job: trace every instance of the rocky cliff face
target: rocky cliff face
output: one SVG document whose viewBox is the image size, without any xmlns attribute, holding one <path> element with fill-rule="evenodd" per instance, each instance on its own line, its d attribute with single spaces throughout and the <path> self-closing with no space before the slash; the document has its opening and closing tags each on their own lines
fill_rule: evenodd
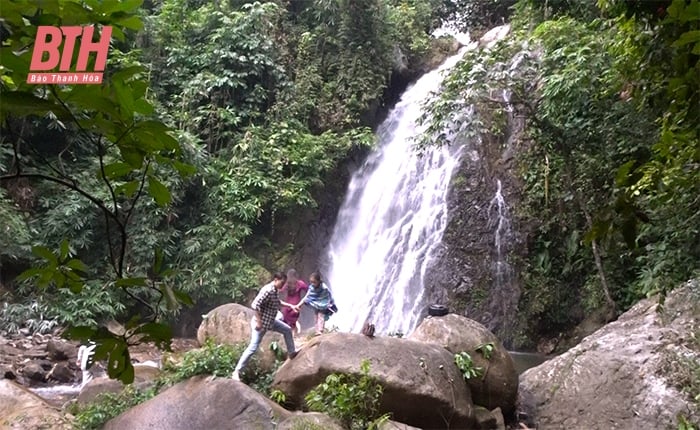
<svg viewBox="0 0 700 430">
<path fill-rule="evenodd" d="M 498 336 L 508 346 L 512 345 L 517 306 L 521 291 L 518 264 L 524 254 L 527 229 L 519 224 L 515 209 L 519 205 L 521 185 L 517 173 L 517 155 L 522 149 L 523 143 L 521 135 L 524 128 L 524 119 L 508 114 L 505 104 L 501 113 L 505 115 L 505 125 L 468 142 L 460 167 L 452 180 L 448 200 L 449 219 L 436 260 L 427 276 L 428 296 L 431 302 L 447 304 L 453 312 L 464 315 L 481 323 Z M 492 121 L 490 107 L 478 107 L 482 121 Z M 491 40 L 488 32 L 479 43 L 488 46 Z"/>
<path fill-rule="evenodd" d="M 524 236 L 513 214 L 513 209 L 518 203 L 518 180 L 512 173 L 505 149 L 499 151 L 503 137 L 493 136 L 478 145 L 474 145 L 468 150 L 457 175 L 453 178 L 451 190 L 448 195 L 449 221 L 435 262 L 428 274 L 426 283 L 431 302 L 447 304 L 453 312 L 472 318 L 489 328 L 508 345 L 512 343 L 512 332 L 520 291 L 516 256 L 523 250 Z M 498 200 L 499 180 L 502 200 Z M 501 212 L 499 217 L 499 203 Z"/>
</svg>

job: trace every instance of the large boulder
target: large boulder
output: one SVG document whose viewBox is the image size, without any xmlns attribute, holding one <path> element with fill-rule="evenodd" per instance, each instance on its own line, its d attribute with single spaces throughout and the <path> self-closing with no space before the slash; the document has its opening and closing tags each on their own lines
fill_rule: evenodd
<svg viewBox="0 0 700 430">
<path fill-rule="evenodd" d="M 518 375 L 513 361 L 507 350 L 491 331 L 479 323 L 465 317 L 454 314 L 449 314 L 442 317 L 428 317 L 407 338 L 418 341 L 433 343 L 441 346 L 454 354 L 465 352 L 469 353 L 476 367 L 480 367 L 483 371 L 483 376 L 469 379 L 467 383 L 470 389 L 473 402 L 490 410 L 498 408 L 506 415 L 511 414 L 515 409 L 518 387 Z M 493 349 L 489 358 L 485 358 L 485 349 L 476 350 L 486 344 L 493 344 Z"/>
<path fill-rule="evenodd" d="M 104 430 L 139 429 L 187 430 L 194 429 L 275 429 L 278 422 L 288 419 L 292 414 L 246 385 L 229 379 L 211 379 L 207 377 L 198 376 L 174 385 L 153 398 L 127 411 L 106 423 Z"/>
<path fill-rule="evenodd" d="M 700 329 L 698 322 L 700 318 L 700 282 L 694 281 L 668 295 L 664 307 L 660 310 L 657 298 L 644 300 L 619 317 L 617 321 L 608 324 L 586 338 L 578 345 L 565 353 L 523 373 L 520 382 L 521 401 L 523 410 L 540 429 L 582 428 L 593 429 L 657 429 L 678 428 L 678 415 L 683 415 L 691 422 L 700 422 L 700 411 L 688 394 L 680 392 L 677 382 L 687 380 L 680 385 L 691 384 L 687 377 L 691 369 L 700 367 L 700 347 L 694 337 Z"/>
<path fill-rule="evenodd" d="M 303 348 L 295 359 L 287 362 L 276 374 L 272 387 L 285 393 L 287 401 L 296 406 L 302 405 L 306 394 L 333 373 L 361 375 L 361 361 L 367 359 L 370 363 L 370 374 L 377 379 L 384 389 L 380 407 L 380 413 L 390 412 L 394 420 L 421 428 L 474 428 L 475 424 L 469 392 L 461 373 L 454 364 L 452 354 L 440 346 L 403 339 L 384 337 L 370 338 L 359 334 L 333 333 L 314 338 Z"/>
<path fill-rule="evenodd" d="M 0 428 L 5 429 L 70 429 L 72 426 L 68 418 L 63 416 L 58 410 L 52 407 L 39 397 L 23 387 L 7 379 L 0 379 Z"/>
<path fill-rule="evenodd" d="M 211 339 L 218 344 L 246 344 L 250 341 L 251 333 L 251 321 L 255 312 L 251 309 L 234 303 L 220 306 L 207 313 L 197 331 L 197 341 L 203 346 L 206 340 Z M 276 357 L 270 346 L 275 341 L 280 347 L 285 348 L 284 337 L 280 334 L 269 330 L 265 335 L 256 354 L 259 356 L 261 369 L 270 370 L 274 367 Z"/>
</svg>

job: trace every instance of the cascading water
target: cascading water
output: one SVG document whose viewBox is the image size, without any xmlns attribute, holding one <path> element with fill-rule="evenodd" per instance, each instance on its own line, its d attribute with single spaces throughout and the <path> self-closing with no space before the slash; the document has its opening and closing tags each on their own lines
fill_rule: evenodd
<svg viewBox="0 0 700 430">
<path fill-rule="evenodd" d="M 424 308 L 424 275 L 430 264 L 432 252 L 440 242 L 447 223 L 446 195 L 453 170 L 458 166 L 462 147 L 429 148 L 420 156 L 412 147 L 415 139 L 422 131 L 417 122 L 422 113 L 422 106 L 439 87 L 444 74 L 460 60 L 466 47 L 459 53 L 449 59 L 438 69 L 423 76 L 405 92 L 402 98 L 378 129 L 379 146 L 352 177 L 345 200 L 340 210 L 329 246 L 329 263 L 328 280 L 340 310 L 330 323 L 343 331 L 359 331 L 367 319 L 374 323 L 378 332 L 407 334 L 414 329 Z"/>
<path fill-rule="evenodd" d="M 495 283 L 494 288 L 501 291 L 505 285 L 511 281 L 512 273 L 512 269 L 506 259 L 506 253 L 504 249 L 505 242 L 509 237 L 511 233 L 511 228 L 507 205 L 502 194 L 502 185 L 500 180 L 497 180 L 497 190 L 488 207 L 488 227 L 494 230 L 494 245 L 495 255 L 493 261 L 493 272 L 495 276 Z"/>
</svg>

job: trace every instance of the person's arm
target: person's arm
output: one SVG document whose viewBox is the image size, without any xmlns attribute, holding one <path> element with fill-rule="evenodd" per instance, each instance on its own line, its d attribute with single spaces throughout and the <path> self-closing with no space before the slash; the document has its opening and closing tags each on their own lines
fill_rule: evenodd
<svg viewBox="0 0 700 430">
<path fill-rule="evenodd" d="M 256 330 L 259 331 L 262 329 L 262 316 L 260 311 L 260 307 L 263 303 L 267 299 L 268 295 L 265 287 L 263 287 L 258 294 L 251 304 L 251 308 L 255 311 L 256 326 Z"/>
<path fill-rule="evenodd" d="M 289 303 L 280 299 L 280 302 L 282 306 L 291 307 L 289 308 L 294 308 L 295 305 Z"/>
<path fill-rule="evenodd" d="M 300 301 L 299 303 L 291 307 L 298 312 L 300 312 L 301 305 L 302 307 L 306 302 L 306 300 L 309 294 L 309 290 L 308 287 L 304 296 Z"/>
<path fill-rule="evenodd" d="M 255 309 L 256 328 L 257 332 L 258 331 L 262 330 L 262 316 L 260 311 L 256 310 Z"/>
</svg>

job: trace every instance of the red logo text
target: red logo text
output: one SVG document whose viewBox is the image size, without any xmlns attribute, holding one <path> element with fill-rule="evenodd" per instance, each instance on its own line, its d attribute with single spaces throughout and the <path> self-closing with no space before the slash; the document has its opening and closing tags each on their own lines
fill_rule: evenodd
<svg viewBox="0 0 700 430">
<path fill-rule="evenodd" d="M 63 26 L 59 27 L 49 26 L 39 26 L 35 42 L 27 83 L 34 84 L 98 84 L 102 82 L 102 74 L 106 64 L 112 30 L 112 26 L 103 26 L 99 41 L 93 42 L 94 26 Z M 90 53 L 96 53 L 94 70 L 87 70 Z M 77 64 L 73 67 L 73 59 L 78 37 L 80 37 L 80 42 L 77 54 Z M 58 68 L 58 72 L 54 69 Z"/>
</svg>

